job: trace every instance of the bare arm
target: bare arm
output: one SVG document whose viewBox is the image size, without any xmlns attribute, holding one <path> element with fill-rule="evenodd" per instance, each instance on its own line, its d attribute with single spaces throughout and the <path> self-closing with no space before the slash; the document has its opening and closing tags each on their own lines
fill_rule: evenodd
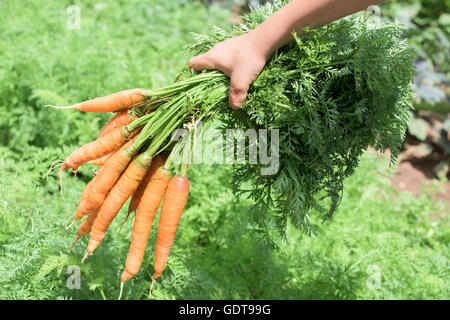
<svg viewBox="0 0 450 320">
<path fill-rule="evenodd" d="M 267 61 L 276 50 L 292 40 L 292 30 L 301 34 L 306 26 L 313 28 L 319 25 L 323 25 L 366 8 L 371 5 L 383 2 L 382 0 L 292 0 L 252 31 L 244 35 L 232 38 L 219 43 L 206 53 L 192 58 L 188 64 L 197 71 L 204 69 L 219 69 L 230 77 L 229 105 L 233 108 L 239 108 L 244 101 L 249 87 L 259 74 Z"/>
<path fill-rule="evenodd" d="M 383 2 L 383 0 L 316 0 L 293 0 L 276 12 L 264 22 L 256 28 L 252 34 L 261 46 L 261 50 L 269 56 L 277 49 L 288 43 L 292 40 L 292 31 L 294 30 L 300 35 L 306 26 L 313 28 L 320 25 L 324 25 L 338 19 L 366 8 L 371 5 Z"/>
</svg>

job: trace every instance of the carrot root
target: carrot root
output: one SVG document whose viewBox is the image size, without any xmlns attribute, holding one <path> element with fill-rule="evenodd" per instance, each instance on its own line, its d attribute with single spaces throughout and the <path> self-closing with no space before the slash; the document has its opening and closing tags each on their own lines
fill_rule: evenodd
<svg viewBox="0 0 450 320">
<path fill-rule="evenodd" d="M 100 208 L 111 188 L 113 188 L 114 184 L 128 165 L 132 158 L 132 154 L 129 148 L 133 145 L 134 141 L 133 140 L 128 142 L 120 149 L 112 155 L 100 169 L 98 173 L 89 183 L 91 189 L 87 191 L 86 201 L 80 203 L 75 213 L 75 219 L 78 220 L 80 219 L 90 212 L 99 208 Z"/>
<path fill-rule="evenodd" d="M 64 197 L 63 193 L 62 178 L 62 170 L 60 170 L 59 175 L 60 192 L 63 200 L 65 200 Z M 61 169 L 64 164 L 64 161 L 61 166 Z"/>
<path fill-rule="evenodd" d="M 166 265 L 171 249 L 179 222 L 188 198 L 189 188 L 189 182 L 186 176 L 176 174 L 169 182 L 164 197 L 163 203 L 161 209 L 159 223 L 157 231 L 157 239 L 155 247 L 154 278 L 159 278 L 161 275 Z"/>
<path fill-rule="evenodd" d="M 68 253 L 71 253 L 72 250 L 77 241 L 81 238 L 80 237 L 78 234 L 73 241 L 68 251 Z"/>
<path fill-rule="evenodd" d="M 63 223 L 65 230 L 67 230 L 67 226 L 66 228 L 68 222 L 75 216 L 75 213 L 74 213 Z"/>
<path fill-rule="evenodd" d="M 106 197 L 101 207 L 96 220 L 94 222 L 88 244 L 87 251 L 91 253 L 97 248 L 105 236 L 106 231 L 111 223 L 114 219 L 123 205 L 136 189 L 148 170 L 151 163 L 151 158 L 147 157 L 143 154 L 132 161 L 117 181 L 114 186 Z"/>
<path fill-rule="evenodd" d="M 58 106 L 52 105 L 46 104 L 48 105 L 44 105 L 44 107 L 49 107 L 59 109 L 74 109 L 75 107 L 75 105 L 69 106 Z"/>
<path fill-rule="evenodd" d="M 76 175 L 76 170 L 84 163 L 94 160 L 116 151 L 126 143 L 131 133 L 128 131 L 128 127 L 124 125 L 110 132 L 104 136 L 88 143 L 78 148 L 71 153 L 64 161 L 64 163 L 61 167 L 61 171 L 62 171 L 68 168 L 72 168 Z"/>
<path fill-rule="evenodd" d="M 128 115 L 128 110 L 122 110 L 113 115 L 101 130 L 97 138 L 97 139 L 105 135 L 115 129 L 123 125 L 127 125 L 128 124 L 132 121 L 138 118 L 136 115 L 132 117 L 129 113 Z"/>
<path fill-rule="evenodd" d="M 120 287 L 120 291 L 119 295 L 118 300 L 120 300 L 122 295 L 124 284 L 124 282 L 121 282 Z"/>
<path fill-rule="evenodd" d="M 150 233 L 152 228 L 153 220 L 163 198 L 170 176 L 170 171 L 164 169 L 162 162 L 154 173 L 145 189 L 141 199 L 134 219 L 132 235 L 132 239 L 126 261 L 125 268 L 121 276 L 121 281 L 127 281 L 136 275 L 141 266 Z"/>
<path fill-rule="evenodd" d="M 88 161 L 87 163 L 99 166 L 103 166 L 108 159 L 113 155 L 114 151 L 106 155 L 93 160 Z"/>
<path fill-rule="evenodd" d="M 126 222 L 127 221 L 130 214 L 130 212 L 128 212 L 126 217 L 122 223 L 118 231 L 118 234 L 120 234 L 123 227 Z"/>
<path fill-rule="evenodd" d="M 75 223 L 75 219 L 69 226 L 65 227 L 65 229 L 66 231 L 70 229 Z"/>
<path fill-rule="evenodd" d="M 141 88 L 132 89 L 121 91 L 105 96 L 87 100 L 70 106 L 63 106 L 45 105 L 46 107 L 50 107 L 58 109 L 75 109 L 80 111 L 91 112 L 112 112 L 130 108 L 139 103 L 143 102 L 148 96 L 149 91 Z"/>
<path fill-rule="evenodd" d="M 154 287 L 155 277 L 153 277 L 153 278 L 150 289 L 149 290 L 149 298 L 151 298 L 152 291 L 153 285 Z"/>
<path fill-rule="evenodd" d="M 81 261 L 81 263 L 84 263 L 85 259 L 86 260 L 90 253 L 87 251 L 83 257 Z"/>
<path fill-rule="evenodd" d="M 64 163 L 64 160 L 56 159 L 58 160 L 53 161 L 49 169 L 45 175 L 43 176 L 46 178 L 47 178 L 51 171 L 56 168 L 60 166 Z M 58 162 L 60 163 L 58 165 L 54 165 L 55 163 L 59 163 Z"/>
</svg>

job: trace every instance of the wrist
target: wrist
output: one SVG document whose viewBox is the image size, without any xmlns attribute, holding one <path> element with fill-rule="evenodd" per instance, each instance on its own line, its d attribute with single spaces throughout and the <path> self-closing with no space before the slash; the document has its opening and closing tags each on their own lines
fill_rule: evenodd
<svg viewBox="0 0 450 320">
<path fill-rule="evenodd" d="M 289 23 L 282 26 L 276 21 L 272 21 L 271 18 L 276 18 L 272 16 L 272 17 L 267 20 L 248 33 L 249 36 L 258 48 L 259 52 L 265 56 L 267 61 L 277 49 L 288 43 L 292 40 L 292 33 L 293 29 L 289 27 Z"/>
<path fill-rule="evenodd" d="M 254 48 L 255 53 L 259 56 L 263 57 L 265 60 L 267 62 L 273 53 L 276 49 L 273 49 L 271 45 L 264 36 L 258 29 L 254 29 L 246 34 L 247 41 L 249 42 L 250 46 Z"/>
</svg>

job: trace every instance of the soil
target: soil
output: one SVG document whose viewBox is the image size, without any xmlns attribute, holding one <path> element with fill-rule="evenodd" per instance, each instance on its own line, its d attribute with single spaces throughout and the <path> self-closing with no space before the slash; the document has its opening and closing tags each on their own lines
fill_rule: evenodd
<svg viewBox="0 0 450 320">
<path fill-rule="evenodd" d="M 391 184 L 399 191 L 409 191 L 416 195 L 427 192 L 422 189 L 434 179 L 433 165 L 420 159 L 418 160 L 402 160 L 400 163 L 397 171 L 391 179 Z M 439 182 L 444 187 L 445 193 L 438 192 L 436 196 L 450 204 L 450 183 Z M 436 195 L 431 195 L 435 200 Z"/>
<path fill-rule="evenodd" d="M 443 152 L 434 148 L 430 149 L 424 148 L 424 144 L 413 137 L 407 135 L 403 150 L 400 154 L 400 162 L 397 171 L 391 179 L 391 184 L 399 191 L 409 191 L 416 195 L 426 192 L 426 186 L 430 186 L 434 181 L 438 181 L 435 171 L 436 165 L 443 161 L 448 163 L 449 159 L 448 155 Z M 439 192 L 435 194 L 429 193 L 435 201 L 436 196 L 450 204 L 450 182 L 445 183 L 441 180 L 439 183 L 443 188 L 444 192 Z M 447 172 L 447 179 L 449 178 L 450 172 Z"/>
</svg>

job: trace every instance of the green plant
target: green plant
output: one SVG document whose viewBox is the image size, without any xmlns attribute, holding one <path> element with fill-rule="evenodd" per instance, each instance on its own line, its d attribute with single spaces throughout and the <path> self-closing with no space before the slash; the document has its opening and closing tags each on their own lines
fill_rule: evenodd
<svg viewBox="0 0 450 320">
<path fill-rule="evenodd" d="M 417 68 L 414 86 L 415 97 L 414 104 L 415 108 L 419 110 L 429 110 L 442 113 L 444 114 L 450 112 L 450 56 L 447 54 L 450 50 L 450 1 L 432 0 L 433 1 L 417 0 L 402 0 L 398 1 L 387 1 L 381 5 L 382 10 L 381 13 L 383 19 L 396 20 L 404 24 L 407 28 L 403 37 L 408 38 L 412 48 L 417 52 L 418 60 L 415 64 Z"/>
<path fill-rule="evenodd" d="M 397 24 L 386 24 L 374 29 L 364 18 L 355 17 L 342 19 L 323 27 L 311 30 L 277 52 L 250 88 L 246 101 L 239 112 L 227 113 L 225 128 L 258 129 L 279 129 L 279 171 L 272 175 L 262 175 L 261 170 L 265 165 L 239 165 L 235 167 L 233 185 L 237 194 L 248 196 L 255 201 L 252 218 L 267 245 L 274 245 L 269 234 L 273 225 L 283 238 L 288 220 L 297 228 L 309 233 L 315 230 L 308 217 L 312 207 L 324 214 L 324 220 L 329 219 L 341 200 L 344 178 L 352 174 L 358 163 L 358 158 L 369 144 L 381 152 L 390 147 L 393 161 L 397 157 L 408 122 L 412 96 L 411 86 L 414 72 L 413 62 L 415 55 L 402 38 L 403 30 Z M 273 5 L 268 4 L 241 17 L 245 23 L 230 30 L 215 27 L 208 35 L 196 35 L 196 41 L 187 48 L 195 54 L 204 52 L 220 41 L 252 29 L 286 2 L 276 0 Z M 176 97 L 191 96 L 193 106 L 199 105 L 200 120 L 206 119 L 217 110 L 229 110 L 223 106 L 225 98 L 222 79 L 213 73 L 203 73 L 204 77 L 211 77 L 188 91 L 184 89 Z M 174 86 L 182 86 L 184 82 L 179 82 Z M 195 81 L 194 76 L 185 81 Z M 323 198 L 328 198 L 330 202 L 324 202 Z M 169 91 L 171 86 L 163 89 Z"/>
<path fill-rule="evenodd" d="M 207 9 L 194 2 L 151 0 L 105 2 L 107 7 L 97 1 L 81 1 L 82 27 L 78 30 L 66 30 L 67 8 L 73 1 L 45 1 L 29 0 L 25 2 L 0 1 L 0 135 L 0 299 L 116 299 L 119 291 L 119 277 L 129 248 L 131 223 L 126 224 L 121 234 L 116 234 L 127 211 L 123 209 L 105 240 L 107 245 L 83 264 L 79 263 L 84 251 L 81 245 L 71 255 L 67 253 L 75 232 L 63 232 L 62 222 L 76 210 L 74 206 L 96 167 L 89 165 L 81 167 L 76 177 L 63 173 L 63 201 L 59 195 L 58 175 L 44 177 L 53 160 L 67 154 L 82 143 L 92 141 L 109 115 L 92 115 L 75 112 L 52 112 L 41 105 L 70 103 L 131 87 L 156 86 L 170 82 L 186 60 L 181 48 L 191 42 L 190 31 L 204 33 L 208 24 L 226 25 L 228 13 L 214 6 Z M 450 233 L 447 204 L 426 194 L 415 196 L 405 192 L 397 193 L 388 182 L 396 167 L 370 153 L 365 153 L 353 175 L 345 180 L 344 196 L 332 224 L 320 225 L 320 215 L 312 214 L 313 223 L 317 225 L 317 236 L 307 237 L 288 224 L 285 242 L 280 242 L 280 251 L 264 251 L 255 240 L 258 236 L 251 219 L 252 202 L 244 198 L 237 202 L 231 191 L 231 167 L 224 165 L 197 165 L 189 171 L 192 189 L 165 275 L 153 292 L 155 298 L 168 299 L 449 299 Z M 124 290 L 123 299 L 146 299 L 153 271 L 152 247 L 157 237 L 153 229 L 140 273 Z M 78 266 L 81 272 L 81 289 L 68 289 L 69 266 Z M 368 267 L 379 266 L 381 281 L 380 289 L 367 287 Z"/>
</svg>

